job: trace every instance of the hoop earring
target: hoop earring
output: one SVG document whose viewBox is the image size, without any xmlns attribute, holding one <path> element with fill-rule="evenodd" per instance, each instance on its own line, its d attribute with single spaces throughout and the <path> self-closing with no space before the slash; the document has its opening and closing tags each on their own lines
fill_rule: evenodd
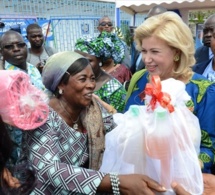
<svg viewBox="0 0 215 195">
<path fill-rule="evenodd" d="M 176 62 L 179 61 L 180 57 L 179 59 L 179 55 L 175 55 L 174 58 L 175 63 Z"/>
<path fill-rule="evenodd" d="M 102 62 L 99 62 L 99 66 L 101 67 L 102 66 Z"/>
<path fill-rule="evenodd" d="M 62 95 L 63 93 L 63 89 L 59 89 L 59 94 Z"/>
</svg>

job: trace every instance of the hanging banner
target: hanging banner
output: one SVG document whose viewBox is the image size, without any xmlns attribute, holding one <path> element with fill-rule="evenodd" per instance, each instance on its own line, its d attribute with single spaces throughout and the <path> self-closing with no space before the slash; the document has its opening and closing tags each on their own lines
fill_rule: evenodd
<svg viewBox="0 0 215 195">
<path fill-rule="evenodd" d="M 54 40 L 53 32 L 52 27 L 49 22 L 49 20 L 36 20 L 36 18 L 34 19 L 1 19 L 1 24 L 3 23 L 4 25 L 0 25 L 0 35 L 1 35 L 5 32 L 12 29 L 20 33 L 23 37 L 26 42 L 28 42 L 27 38 L 26 37 L 27 34 L 26 29 L 29 24 L 37 22 L 36 23 L 41 26 L 43 33 L 44 37 L 46 37 L 46 41 L 50 41 Z"/>
<path fill-rule="evenodd" d="M 1 22 L 4 23 L 4 26 L 1 26 L 4 28 L 0 28 L 0 34 L 2 34 L 7 31 L 12 29 L 13 30 L 14 30 L 20 33 L 25 39 L 26 41 L 25 35 L 26 37 L 26 27 L 31 23 L 35 23 L 36 21 L 36 19 L 1 19 Z"/>
<path fill-rule="evenodd" d="M 51 23 L 51 21 L 49 20 L 38 20 L 37 23 L 41 26 L 43 33 L 44 36 L 46 41 L 52 41 L 54 40 L 54 36 L 53 29 Z"/>
</svg>

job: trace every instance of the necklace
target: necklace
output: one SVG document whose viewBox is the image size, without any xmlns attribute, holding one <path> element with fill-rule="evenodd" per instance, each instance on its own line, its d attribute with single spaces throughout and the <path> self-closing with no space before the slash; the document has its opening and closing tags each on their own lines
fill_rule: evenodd
<svg viewBox="0 0 215 195">
<path fill-rule="evenodd" d="M 71 115 L 66 109 L 60 100 L 59 99 L 59 103 L 61 107 L 69 117 L 72 121 L 73 122 L 73 126 L 71 127 L 75 130 L 78 130 L 78 123 L 80 116 L 80 114 L 77 119 L 77 120 L 74 121 L 71 116 Z"/>
</svg>

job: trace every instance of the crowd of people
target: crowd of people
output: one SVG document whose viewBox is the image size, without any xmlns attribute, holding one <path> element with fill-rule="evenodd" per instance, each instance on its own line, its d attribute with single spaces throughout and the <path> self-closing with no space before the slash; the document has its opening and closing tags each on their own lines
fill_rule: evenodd
<svg viewBox="0 0 215 195">
<path fill-rule="evenodd" d="M 7 95 L 14 104 L 10 109 L 22 110 L 22 106 L 26 107 L 30 117 L 35 107 L 39 105 L 38 101 L 39 91 L 48 99 L 47 106 L 47 118 L 40 127 L 23 131 L 22 127 L 11 124 L 9 120 L 4 120 L 8 112 L 1 112 L 0 121 L 0 194 L 23 194 L 42 195 L 57 194 L 143 194 L 148 195 L 165 192 L 167 188 L 145 175 L 139 174 L 129 174 L 125 175 L 114 173 L 106 173 L 99 171 L 105 147 L 105 135 L 116 127 L 114 120 L 114 113 L 125 113 L 131 105 L 145 105 L 141 95 L 154 75 L 158 75 L 162 81 L 171 78 L 182 81 L 186 86 L 186 90 L 191 99 L 186 105 L 198 118 L 202 134 L 199 157 L 199 163 L 203 174 L 204 184 L 204 195 L 210 195 L 214 193 L 215 183 L 215 145 L 215 128 L 214 124 L 215 114 L 214 104 L 215 88 L 215 61 L 214 57 L 215 51 L 215 14 L 210 16 L 204 23 L 203 49 L 211 51 L 205 53 L 205 59 L 198 63 L 203 54 L 198 48 L 195 53 L 193 37 L 190 29 L 183 21 L 179 15 L 160 6 L 155 6 L 148 14 L 143 23 L 134 30 L 134 46 L 135 58 L 131 59 L 126 45 L 113 31 L 113 24 L 109 17 L 105 16 L 100 19 L 98 24 L 99 36 L 90 39 L 80 38 L 76 42 L 74 51 L 57 52 L 52 48 L 45 46 L 41 27 L 37 24 L 30 24 L 27 28 L 27 38 L 30 44 L 29 49 L 20 33 L 10 30 L 6 32 L 0 38 L 1 57 L 0 66 L 0 76 L 7 72 L 6 80 L 0 82 L 0 90 L 5 90 L 7 81 L 17 99 Z M 172 180 L 171 186 L 177 195 L 188 195 L 187 189 Z M 30 78 L 24 89 L 19 85 L 26 75 Z M 32 84 L 35 88 L 35 94 L 26 99 L 26 94 L 30 93 Z M 13 114 L 11 118 L 22 118 L 18 112 Z M 14 73 L 23 72 L 20 77 L 13 77 Z M 18 83 L 14 88 L 12 85 L 11 80 Z M 29 105 L 19 103 L 23 101 L 28 101 Z M 141 60 L 142 65 L 138 66 Z M 38 116 L 37 120 L 42 121 Z"/>
</svg>

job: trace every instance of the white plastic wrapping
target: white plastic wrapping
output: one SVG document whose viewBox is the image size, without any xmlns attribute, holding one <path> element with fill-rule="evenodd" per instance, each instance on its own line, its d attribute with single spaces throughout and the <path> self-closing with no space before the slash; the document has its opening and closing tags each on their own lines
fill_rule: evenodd
<svg viewBox="0 0 215 195">
<path fill-rule="evenodd" d="M 203 182 L 202 175 L 198 159 L 198 155 L 200 146 L 201 132 L 198 120 L 194 114 L 187 108 L 185 104 L 190 98 L 185 89 L 185 85 L 181 82 L 173 79 L 169 79 L 161 82 L 162 86 L 162 91 L 168 93 L 171 98 L 170 102 L 164 109 L 161 105 L 163 100 L 154 102 L 154 105 L 151 104 L 152 96 L 147 95 L 146 100 L 148 106 L 144 106 L 132 105 L 125 114 L 114 114 L 114 120 L 118 125 L 115 129 L 106 135 L 105 142 L 105 150 L 102 165 L 100 171 L 107 172 L 116 172 L 120 174 L 138 173 L 147 175 L 165 186 L 168 190 L 165 194 L 175 194 L 171 188 L 171 183 L 174 181 L 180 184 L 189 192 L 193 195 L 200 195 L 203 191 Z"/>
</svg>

